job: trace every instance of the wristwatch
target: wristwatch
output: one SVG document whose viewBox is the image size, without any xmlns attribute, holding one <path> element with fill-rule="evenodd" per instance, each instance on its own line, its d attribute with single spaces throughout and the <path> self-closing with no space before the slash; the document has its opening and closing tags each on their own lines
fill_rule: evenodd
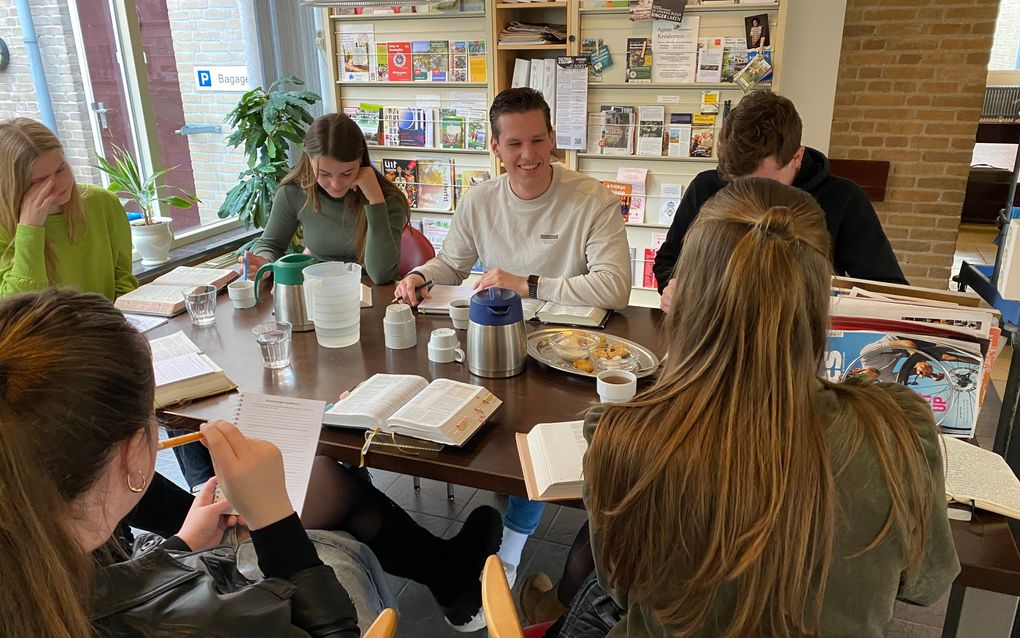
<svg viewBox="0 0 1020 638">
<path fill-rule="evenodd" d="M 539 276 L 537 275 L 530 275 L 527 280 L 528 290 L 528 296 L 533 299 L 537 299 Z"/>
</svg>

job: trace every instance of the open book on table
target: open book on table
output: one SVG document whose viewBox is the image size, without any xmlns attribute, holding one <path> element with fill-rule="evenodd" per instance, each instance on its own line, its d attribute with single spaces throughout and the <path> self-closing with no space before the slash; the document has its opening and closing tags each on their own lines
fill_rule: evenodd
<svg viewBox="0 0 1020 638">
<path fill-rule="evenodd" d="M 969 505 L 1015 519 L 1020 519 L 1020 481 L 1006 462 L 1000 455 L 954 437 L 944 435 L 940 436 L 944 456 L 946 501 Z"/>
<path fill-rule="evenodd" d="M 159 409 L 182 402 L 226 392 L 237 387 L 221 368 L 206 355 L 182 331 L 150 341 L 155 379 L 155 407 Z"/>
<path fill-rule="evenodd" d="M 422 300 L 417 307 L 419 313 L 426 314 L 449 314 L 449 306 L 450 302 L 458 299 L 470 299 L 473 294 L 477 291 L 470 285 L 450 286 L 452 285 L 442 285 L 436 284 L 429 290 L 430 298 Z"/>
<path fill-rule="evenodd" d="M 182 293 L 184 289 L 202 285 L 213 285 L 219 290 L 240 276 L 235 270 L 188 267 L 182 266 L 118 298 L 115 302 L 114 306 L 125 312 L 171 317 L 184 312 L 185 305 Z"/>
<path fill-rule="evenodd" d="M 516 433 L 516 440 L 528 496 L 531 501 L 546 501 L 576 499 L 581 498 L 583 482 L 582 467 L 583 456 L 588 447 L 583 435 L 583 420 L 569 422 L 539 423 L 528 433 Z"/>
<path fill-rule="evenodd" d="M 524 317 L 525 321 L 536 320 L 543 323 L 604 328 L 610 316 L 612 311 L 603 308 L 588 306 L 574 306 L 534 299 L 522 299 Z"/>
<path fill-rule="evenodd" d="M 414 375 L 375 374 L 344 398 L 336 402 L 324 415 L 323 422 L 328 425 L 372 429 L 455 446 L 463 445 L 503 402 L 484 387 L 441 378 L 430 383 L 422 377 Z"/>
</svg>

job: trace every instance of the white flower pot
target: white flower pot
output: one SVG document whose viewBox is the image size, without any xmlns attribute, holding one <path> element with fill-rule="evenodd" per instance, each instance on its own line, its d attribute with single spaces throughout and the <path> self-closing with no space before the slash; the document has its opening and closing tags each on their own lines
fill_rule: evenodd
<svg viewBox="0 0 1020 638">
<path fill-rule="evenodd" d="M 171 218 L 155 218 L 153 224 L 146 226 L 141 219 L 131 224 L 133 246 L 142 256 L 141 265 L 146 266 L 160 265 L 169 262 L 169 250 L 174 237 L 171 225 Z"/>
</svg>

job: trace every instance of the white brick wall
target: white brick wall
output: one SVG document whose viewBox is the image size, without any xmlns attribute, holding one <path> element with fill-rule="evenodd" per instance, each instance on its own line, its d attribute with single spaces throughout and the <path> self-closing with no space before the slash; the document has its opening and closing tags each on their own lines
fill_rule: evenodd
<svg viewBox="0 0 1020 638">
<path fill-rule="evenodd" d="M 60 139 L 65 149 L 65 153 L 79 181 L 85 183 L 100 183 L 99 174 L 90 166 L 94 161 L 94 144 L 71 26 L 67 3 L 61 0 L 30 0 L 29 4 L 32 12 Z M 0 120 L 18 116 L 40 119 L 38 100 L 34 89 L 22 33 L 13 0 L 0 0 L 0 37 L 6 41 L 11 53 L 11 65 L 0 75 Z"/>
</svg>

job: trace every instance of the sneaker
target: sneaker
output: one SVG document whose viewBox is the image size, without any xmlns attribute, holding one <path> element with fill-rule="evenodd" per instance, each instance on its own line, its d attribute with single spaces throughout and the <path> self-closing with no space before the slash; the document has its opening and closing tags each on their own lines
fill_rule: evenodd
<svg viewBox="0 0 1020 638">
<path fill-rule="evenodd" d="M 449 626 L 458 632 L 465 633 L 475 632 L 485 628 L 487 625 L 483 611 L 479 610 L 476 614 L 472 616 L 469 620 L 462 624 L 455 624 L 448 616 L 444 618 Z"/>
</svg>

